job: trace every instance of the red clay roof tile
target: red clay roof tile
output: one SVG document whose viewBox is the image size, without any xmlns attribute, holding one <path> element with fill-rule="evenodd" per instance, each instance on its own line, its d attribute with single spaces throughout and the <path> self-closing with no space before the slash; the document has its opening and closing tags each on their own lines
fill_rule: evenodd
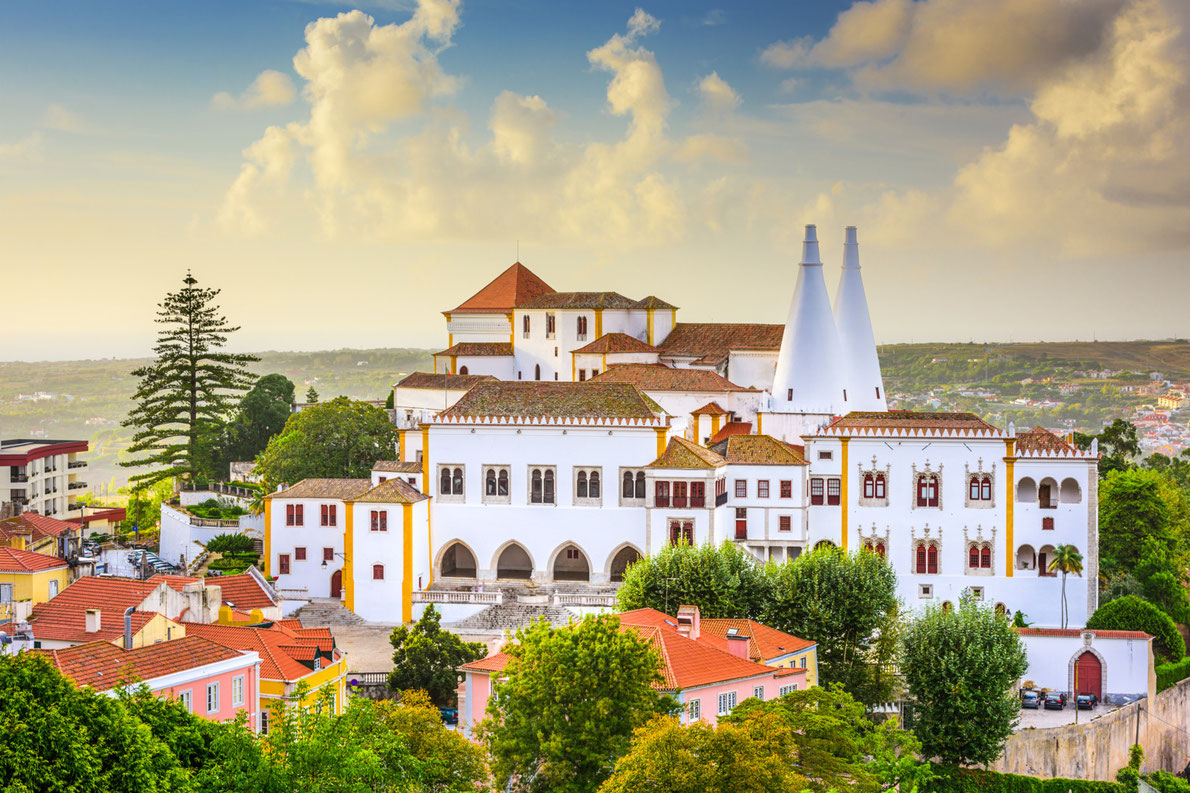
<svg viewBox="0 0 1190 793">
<path fill-rule="evenodd" d="M 553 289 L 521 263 L 516 262 L 489 283 L 478 292 L 448 313 L 507 313 L 520 304 L 540 295 L 552 293 Z"/>
<path fill-rule="evenodd" d="M 31 573 L 67 567 L 69 563 L 64 559 L 30 551 L 0 546 L 0 572 L 11 573 Z"/>
<path fill-rule="evenodd" d="M 57 650 L 38 650 L 48 657 L 58 670 L 80 687 L 89 686 L 98 691 L 107 690 L 131 681 L 145 681 L 239 657 L 242 653 L 203 638 L 190 636 L 127 650 L 102 641 L 97 641 Z"/>
<path fill-rule="evenodd" d="M 756 390 L 737 385 L 713 371 L 702 369 L 681 369 L 658 364 L 621 364 L 612 366 L 589 381 L 597 383 L 630 383 L 645 391 L 682 391 L 715 392 L 752 391 Z"/>
<path fill-rule="evenodd" d="M 657 348 L 624 333 L 615 332 L 606 334 L 584 346 L 573 351 L 572 354 L 588 354 L 641 353 L 656 352 Z"/>
</svg>

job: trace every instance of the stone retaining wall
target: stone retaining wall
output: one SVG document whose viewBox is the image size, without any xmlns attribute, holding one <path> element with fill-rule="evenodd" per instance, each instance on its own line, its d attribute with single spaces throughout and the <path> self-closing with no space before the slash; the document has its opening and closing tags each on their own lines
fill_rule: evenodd
<svg viewBox="0 0 1190 793">
<path fill-rule="evenodd" d="M 1190 680 L 1185 680 L 1159 694 L 1151 701 L 1146 698 L 1103 715 L 1087 723 L 1056 728 L 1023 730 L 1010 738 L 1000 759 L 990 766 L 991 770 L 1048 778 L 1057 777 L 1108 781 L 1114 779 L 1118 770 L 1127 764 L 1129 748 L 1138 737 L 1146 755 L 1144 771 L 1165 770 L 1179 773 L 1190 759 Z"/>
</svg>

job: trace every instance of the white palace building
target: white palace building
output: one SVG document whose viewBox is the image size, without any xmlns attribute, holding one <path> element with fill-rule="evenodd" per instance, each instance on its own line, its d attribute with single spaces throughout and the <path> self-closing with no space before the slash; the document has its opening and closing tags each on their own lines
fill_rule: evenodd
<svg viewBox="0 0 1190 793">
<path fill-rule="evenodd" d="M 413 373 L 394 386 L 395 419 L 401 439 L 394 459 L 377 462 L 369 480 L 304 480 L 269 495 L 266 516 L 266 564 L 278 587 L 333 597 L 368 621 L 401 622 L 415 618 L 415 591 L 503 584 L 614 586 L 632 561 L 674 542 L 739 543 L 760 560 L 785 560 L 821 543 L 878 552 L 893 562 L 906 605 L 956 601 L 965 591 L 1043 626 L 1060 625 L 1061 579 L 1047 570 L 1055 545 L 1073 545 L 1084 555 L 1084 573 L 1066 582 L 1071 626 L 1081 626 L 1097 604 L 1097 454 L 1041 428 L 1022 432 L 994 427 L 972 414 L 888 411 L 863 285 L 855 229 L 846 229 L 842 273 L 833 306 L 828 296 L 814 226 L 808 226 L 785 325 L 683 323 L 676 307 L 654 296 L 638 300 L 613 292 L 557 292 L 518 262 L 446 315 L 449 347 L 435 354 L 435 373 Z"/>
</svg>

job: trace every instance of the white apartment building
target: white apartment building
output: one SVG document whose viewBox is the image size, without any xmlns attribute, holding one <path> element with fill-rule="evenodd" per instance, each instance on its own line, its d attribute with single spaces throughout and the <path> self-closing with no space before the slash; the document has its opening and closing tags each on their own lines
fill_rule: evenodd
<svg viewBox="0 0 1190 793">
<path fill-rule="evenodd" d="M 31 439 L 0 440 L 0 509 L 7 503 L 13 516 L 28 510 L 63 520 L 81 515 L 82 505 L 77 503 L 77 497 L 88 488 L 85 478 L 87 462 L 79 457 L 88 451 L 87 441 Z"/>
</svg>

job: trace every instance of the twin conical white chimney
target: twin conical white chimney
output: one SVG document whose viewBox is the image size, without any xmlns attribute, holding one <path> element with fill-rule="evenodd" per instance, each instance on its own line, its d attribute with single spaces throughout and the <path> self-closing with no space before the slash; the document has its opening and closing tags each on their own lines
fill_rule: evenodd
<svg viewBox="0 0 1190 793">
<path fill-rule="evenodd" d="M 846 411 L 887 411 L 887 406 L 881 372 L 860 269 L 856 228 L 850 225 L 845 231 L 843 267 L 834 302 L 834 316 L 843 357 L 843 383 L 846 394 Z"/>
</svg>

